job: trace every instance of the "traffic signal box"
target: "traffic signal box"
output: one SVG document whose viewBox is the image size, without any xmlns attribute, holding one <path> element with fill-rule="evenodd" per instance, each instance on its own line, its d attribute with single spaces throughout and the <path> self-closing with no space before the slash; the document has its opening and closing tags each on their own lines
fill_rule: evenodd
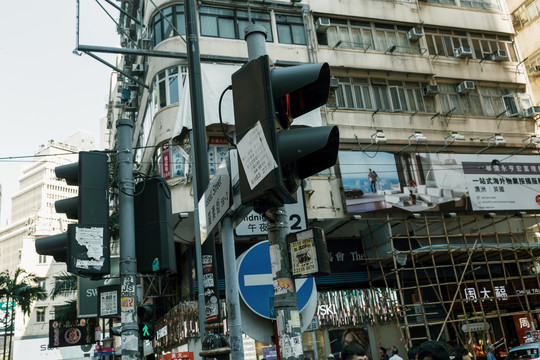
<svg viewBox="0 0 540 360">
<path fill-rule="evenodd" d="M 271 207 L 279 207 L 286 203 L 294 203 L 296 191 L 302 180 L 335 164 L 339 146 L 339 129 L 335 126 L 326 126 L 288 130 L 294 119 L 325 104 L 329 94 L 330 72 L 328 63 L 307 64 L 288 67 L 271 69 L 269 57 L 265 55 L 249 62 L 232 75 L 233 99 L 237 142 L 241 141 L 244 136 L 260 121 L 267 142 L 278 167 L 274 169 L 252 189 L 249 184 L 244 168 L 240 165 L 240 190 L 243 205 L 253 205 L 255 211 L 262 213 Z"/>
<path fill-rule="evenodd" d="M 135 213 L 135 231 L 137 266 L 138 272 L 144 274 L 153 274 L 167 272 L 176 273 L 176 263 L 173 233 L 173 227 L 171 197 L 171 191 L 167 183 L 163 178 L 157 177 L 153 177 L 137 183 L 135 190 L 136 195 L 134 199 Z"/>
<path fill-rule="evenodd" d="M 105 153 L 97 152 L 79 152 L 79 162 L 60 166 L 55 168 L 55 173 L 58 178 L 64 179 L 68 185 L 78 186 L 78 196 L 71 198 L 55 201 L 55 208 L 58 213 L 65 213 L 68 218 L 78 220 L 78 224 L 69 224 L 67 232 L 61 234 L 35 239 L 36 252 L 43 255 L 52 255 L 56 261 L 66 262 L 68 272 L 82 276 L 98 276 L 110 273 L 110 240 L 108 222 L 109 217 L 108 176 L 108 158 Z"/>
<path fill-rule="evenodd" d="M 155 330 L 154 313 L 154 309 L 152 304 L 145 304 L 137 307 L 137 312 L 139 332 L 139 337 L 144 340 L 151 340 L 154 336 Z"/>
</svg>

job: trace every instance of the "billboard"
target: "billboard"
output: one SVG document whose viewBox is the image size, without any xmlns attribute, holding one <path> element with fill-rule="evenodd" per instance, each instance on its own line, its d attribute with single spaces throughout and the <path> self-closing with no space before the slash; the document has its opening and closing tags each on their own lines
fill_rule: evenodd
<svg viewBox="0 0 540 360">
<path fill-rule="evenodd" d="M 517 155 L 460 154 L 416 153 L 403 154 L 397 153 L 349 151 L 340 151 L 338 156 L 346 204 L 346 208 L 349 213 L 358 213 L 391 209 L 398 209 L 410 212 L 475 210 L 480 211 L 513 210 L 540 210 L 540 162 L 535 156 Z"/>
</svg>

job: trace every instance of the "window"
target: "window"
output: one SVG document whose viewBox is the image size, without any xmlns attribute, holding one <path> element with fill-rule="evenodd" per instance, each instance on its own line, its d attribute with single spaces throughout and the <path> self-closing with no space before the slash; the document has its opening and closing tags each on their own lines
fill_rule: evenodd
<svg viewBox="0 0 540 360">
<path fill-rule="evenodd" d="M 47 264 L 47 257 L 48 256 L 44 255 L 39 254 L 38 257 L 38 264 Z"/>
<path fill-rule="evenodd" d="M 154 102 L 153 107 L 157 110 L 169 105 L 178 103 L 180 98 L 180 93 L 185 89 L 187 77 L 187 66 L 181 66 L 179 67 L 174 67 L 161 71 L 157 75 L 153 85 L 153 92 L 152 101 Z"/>
<path fill-rule="evenodd" d="M 335 47 L 368 50 L 368 49 L 383 52 L 390 50 L 397 53 L 421 54 L 421 50 L 418 43 L 411 43 L 408 38 L 407 33 L 411 27 L 405 27 L 392 24 L 383 24 L 349 20 L 345 20 L 331 19 L 331 25 L 325 33 L 317 33 L 319 44 Z"/>
<path fill-rule="evenodd" d="M 44 278 L 38 278 L 37 281 L 37 286 L 40 288 L 41 292 L 45 293 L 46 291 L 46 279 Z"/>
<path fill-rule="evenodd" d="M 447 30 L 431 28 L 425 28 L 425 35 L 428 46 L 428 50 L 431 55 L 435 55 L 449 57 L 454 57 L 454 49 L 461 47 L 470 47 L 472 54 L 472 58 L 480 60 L 490 60 L 492 54 L 500 50 L 505 51 L 510 61 L 517 61 L 513 43 L 508 35 L 498 35 L 483 33 L 470 33 L 454 30 Z"/>
<path fill-rule="evenodd" d="M 151 25 L 152 31 L 152 45 L 155 46 L 162 41 L 174 36 L 181 35 L 185 35 L 185 30 L 184 5 L 174 5 L 161 9 L 161 13 L 159 12 L 153 17 Z"/>
<path fill-rule="evenodd" d="M 513 14 L 513 19 L 514 27 L 515 31 L 519 31 L 537 18 L 540 14 L 540 0 L 528 0 L 523 3 Z"/>
<path fill-rule="evenodd" d="M 251 11 L 249 15 L 247 11 L 234 9 L 222 8 L 207 6 L 201 6 L 199 10 L 200 18 L 200 31 L 202 36 L 216 37 L 234 39 L 244 39 L 244 28 L 250 24 L 249 20 L 251 15 L 252 21 L 256 24 L 264 26 L 267 30 L 267 42 L 272 42 L 273 40 L 271 27 L 270 14 L 261 12 Z"/>
<path fill-rule="evenodd" d="M 426 108 L 422 94 L 422 84 L 415 82 L 391 81 L 378 78 L 365 79 L 340 77 L 338 80 L 339 84 L 335 92 L 336 104 L 338 108 L 345 108 L 356 109 L 398 111 L 425 112 Z"/>
<path fill-rule="evenodd" d="M 276 14 L 276 22 L 278 37 L 278 42 L 281 43 L 291 44 L 304 45 L 306 44 L 306 40 L 304 27 L 302 18 L 301 16 L 283 15 Z"/>
<path fill-rule="evenodd" d="M 480 104 L 479 97 L 476 89 L 466 93 L 457 93 L 457 84 L 438 84 L 439 90 L 439 101 L 441 105 L 441 110 L 444 115 L 449 114 L 463 114 L 482 115 L 482 108 Z"/>
<path fill-rule="evenodd" d="M 36 322 L 40 323 L 45 322 L 45 315 L 46 307 L 36 307 Z"/>
</svg>

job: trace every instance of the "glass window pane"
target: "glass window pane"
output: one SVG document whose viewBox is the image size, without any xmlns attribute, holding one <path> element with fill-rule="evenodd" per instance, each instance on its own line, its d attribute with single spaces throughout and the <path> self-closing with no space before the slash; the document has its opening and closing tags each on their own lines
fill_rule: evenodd
<svg viewBox="0 0 540 360">
<path fill-rule="evenodd" d="M 475 115 L 483 115 L 482 108 L 479 97 L 474 95 L 469 98 L 471 98 L 472 108 L 472 113 Z"/>
<path fill-rule="evenodd" d="M 437 45 L 437 55 L 443 56 L 447 56 L 446 55 L 442 40 L 442 37 L 437 35 L 438 36 L 434 36 L 436 47 Z M 453 56 L 453 53 L 452 54 Z"/>
<path fill-rule="evenodd" d="M 157 20 L 158 18 L 161 20 L 156 21 L 156 22 L 154 25 L 153 40 L 153 44 L 154 46 L 158 44 L 163 40 L 162 33 L 162 22 L 159 14 L 156 18 Z"/>
<path fill-rule="evenodd" d="M 354 92 L 356 103 L 356 108 L 360 108 L 361 109 L 365 108 L 364 101 L 363 103 L 362 95 L 361 86 L 354 86 Z"/>
<path fill-rule="evenodd" d="M 201 35 L 206 36 L 213 36 L 217 37 L 218 35 L 218 30 L 216 18 L 214 16 L 202 15 L 200 17 L 201 25 L 200 23 L 201 31 Z"/>
<path fill-rule="evenodd" d="M 354 106 L 352 91 L 351 85 L 348 84 L 344 85 L 344 86 L 346 101 L 346 107 L 349 108 L 353 108 Z"/>
<path fill-rule="evenodd" d="M 348 29 L 346 28 L 339 28 L 339 36 L 342 43 L 341 47 L 351 48 L 351 43 L 349 37 Z"/>
<path fill-rule="evenodd" d="M 161 81 L 160 83 L 159 81 L 159 105 L 161 109 L 167 105 L 166 90 L 166 86 L 165 81 Z"/>
<path fill-rule="evenodd" d="M 336 98 L 337 106 L 340 107 L 346 107 L 344 96 L 343 86 L 339 86 L 336 91 L 335 94 L 336 94 Z"/>
<path fill-rule="evenodd" d="M 443 113 L 448 113 L 450 110 L 450 106 L 448 98 L 448 95 L 442 95 L 442 93 L 439 97 L 439 99 Z"/>
<path fill-rule="evenodd" d="M 185 19 L 183 11 L 182 13 L 177 13 L 176 16 L 176 25 L 175 25 L 177 30 L 180 35 L 185 35 Z"/>
<path fill-rule="evenodd" d="M 277 26 L 278 37 L 278 41 L 281 43 L 292 44 L 293 42 L 291 31 L 289 25 L 279 24 Z"/>
<path fill-rule="evenodd" d="M 366 86 L 362 86 L 363 92 L 363 97 L 365 104 L 366 109 L 373 109 L 373 107 L 371 95 L 371 90 L 369 86 L 365 85 Z"/>
<path fill-rule="evenodd" d="M 234 19 L 223 18 L 218 18 L 219 36 L 219 37 L 223 38 L 227 38 L 234 39 L 235 37 Z"/>
<path fill-rule="evenodd" d="M 388 48 L 388 43 L 386 39 L 386 33 L 383 31 L 378 30 L 377 32 L 376 30 L 377 42 L 378 46 L 377 50 L 382 51 L 386 51 Z"/>
<path fill-rule="evenodd" d="M 336 27 L 329 27 L 326 33 L 328 41 L 328 45 L 333 47 L 334 46 L 336 45 L 339 40 L 337 29 Z"/>
<path fill-rule="evenodd" d="M 179 95 L 178 76 L 176 75 L 169 77 L 169 88 L 170 104 L 174 104 L 179 102 Z"/>
<path fill-rule="evenodd" d="M 257 25 L 261 25 L 265 27 L 267 31 L 267 37 L 266 42 L 273 42 L 273 35 L 272 31 L 271 24 L 269 21 L 261 20 L 257 20 L 255 22 Z M 240 35 L 241 39 L 244 39 L 244 36 L 243 27 Z"/>
<path fill-rule="evenodd" d="M 304 27 L 301 25 L 293 25 L 291 26 L 292 30 L 293 42 L 295 44 L 301 45 L 305 45 L 306 43 Z"/>
<path fill-rule="evenodd" d="M 172 7 L 170 7 L 163 9 L 163 15 L 166 17 L 163 21 L 164 35 L 164 39 L 166 39 L 173 36 L 174 34 L 173 25 L 172 27 L 173 22 L 172 11 Z"/>
</svg>

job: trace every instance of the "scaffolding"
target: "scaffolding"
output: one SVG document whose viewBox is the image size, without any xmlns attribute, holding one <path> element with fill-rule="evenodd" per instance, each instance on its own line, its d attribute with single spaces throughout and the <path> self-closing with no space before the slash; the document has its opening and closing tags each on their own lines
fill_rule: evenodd
<svg viewBox="0 0 540 360">
<path fill-rule="evenodd" d="M 394 290 L 398 293 L 397 309 L 401 314 L 396 320 L 406 344 L 409 348 L 428 340 L 438 340 L 465 347 L 477 357 L 483 357 L 488 345 L 494 345 L 502 352 L 507 351 L 508 347 L 524 342 L 514 325 L 517 320 L 527 331 L 532 340 L 540 340 L 537 333 L 540 309 L 540 245 L 538 229 L 538 215 L 520 212 L 503 214 L 487 213 L 426 213 L 409 214 L 405 217 L 394 217 L 389 213 L 382 217 L 362 220 L 361 231 L 370 279 L 370 288 L 375 289 L 383 287 Z"/>
</svg>

